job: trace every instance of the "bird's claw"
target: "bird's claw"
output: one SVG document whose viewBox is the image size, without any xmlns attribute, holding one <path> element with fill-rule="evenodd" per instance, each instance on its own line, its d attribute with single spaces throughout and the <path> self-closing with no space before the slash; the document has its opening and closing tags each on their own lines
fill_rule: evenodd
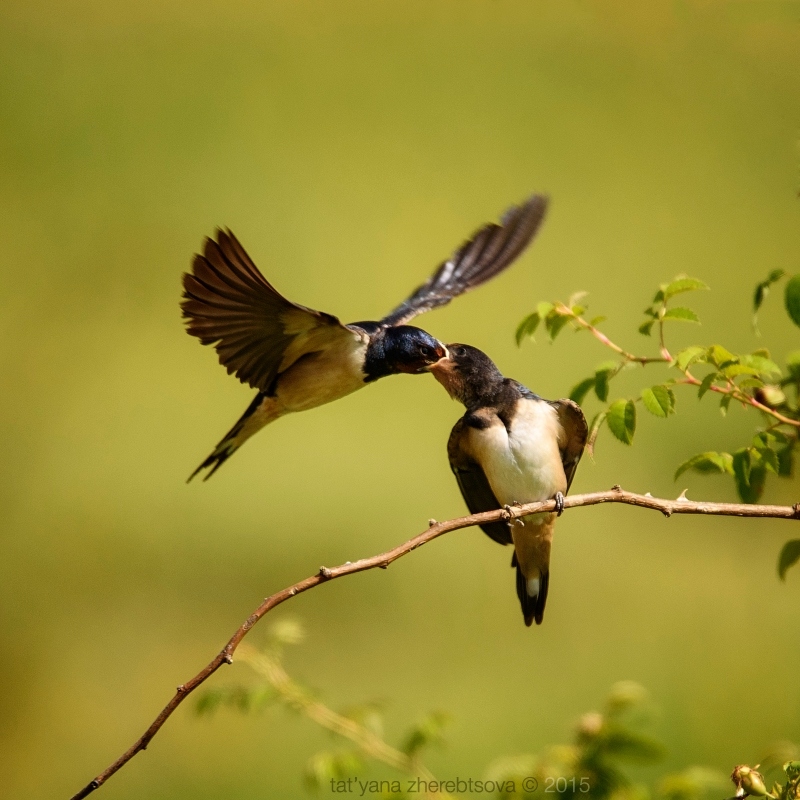
<svg viewBox="0 0 800 800">
<path fill-rule="evenodd" d="M 521 503 L 515 501 L 511 504 L 507 504 L 503 506 L 503 510 L 506 512 L 505 519 L 508 525 L 510 526 L 515 524 L 524 525 L 523 521 L 519 518 L 515 518 L 513 515 L 513 510 L 512 506 L 520 507 Z"/>
<path fill-rule="evenodd" d="M 554 498 L 555 502 L 555 509 L 559 517 L 563 513 L 565 500 L 563 493 L 559 491 L 555 494 Z"/>
</svg>

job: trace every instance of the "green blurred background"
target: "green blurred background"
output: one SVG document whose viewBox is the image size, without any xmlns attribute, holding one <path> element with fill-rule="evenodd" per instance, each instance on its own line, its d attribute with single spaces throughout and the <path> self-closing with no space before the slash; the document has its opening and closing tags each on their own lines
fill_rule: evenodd
<svg viewBox="0 0 800 800">
<path fill-rule="evenodd" d="M 768 345 L 780 357 L 800 340 L 773 296 L 756 340 L 748 325 L 752 286 L 772 268 L 800 269 L 800 2 L 681 0 L 428 0 L 424 2 L 138 2 L 6 0 L 0 12 L 0 185 L 2 377 L 0 770 L 4 796 L 18 800 L 67 797 L 120 754 L 147 725 L 178 685 L 205 663 L 263 596 L 319 568 L 375 553 L 464 508 L 446 461 L 445 438 L 460 412 L 431 377 L 394 377 L 332 405 L 282 420 L 253 440 L 207 484 L 183 482 L 249 402 L 251 391 L 224 374 L 213 353 L 183 333 L 179 312 L 180 274 L 215 225 L 231 226 L 269 279 L 290 298 L 352 321 L 386 313 L 472 230 L 533 190 L 551 193 L 551 213 L 535 245 L 514 268 L 490 285 L 423 319 L 424 326 L 444 341 L 465 340 L 490 352 L 502 369 L 547 397 L 560 397 L 608 354 L 588 339 L 565 333 L 556 344 L 513 345 L 513 328 L 536 302 L 587 289 L 592 314 L 609 313 L 608 333 L 633 349 L 649 346 L 635 331 L 656 284 L 685 270 L 714 288 L 692 302 L 705 323 L 698 337 L 743 350 Z M 496 755 L 533 751 L 566 738 L 577 714 L 596 705 L 612 682 L 626 677 L 648 686 L 661 709 L 659 730 L 670 750 L 669 765 L 752 763 L 777 738 L 800 740 L 800 571 L 778 583 L 775 556 L 792 529 L 786 522 L 662 518 L 650 512 L 612 507 L 570 512 L 558 524 L 547 618 L 540 630 L 522 627 L 508 554 L 475 529 L 449 535 L 390 568 L 323 586 L 276 613 L 301 617 L 311 637 L 291 652 L 288 667 L 333 704 L 389 698 L 390 737 L 430 708 L 454 715 L 449 747 L 429 760 L 439 777 L 480 777 Z M 302 765 L 329 737 L 286 714 L 198 719 L 186 705 L 148 748 L 100 791 L 107 798 L 300 798 Z M 700 450 L 739 447 L 754 420 L 737 408 L 726 418 L 687 391 L 670 421 L 642 417 L 634 449 L 605 437 L 578 471 L 574 492 L 610 487 L 731 501 L 734 489 L 727 478 L 672 477 L 676 464 Z M 773 482 L 764 501 L 797 502 L 797 481 Z M 675 332 L 676 346 L 699 334 L 687 326 Z M 235 664 L 217 682 L 247 674 Z"/>
</svg>

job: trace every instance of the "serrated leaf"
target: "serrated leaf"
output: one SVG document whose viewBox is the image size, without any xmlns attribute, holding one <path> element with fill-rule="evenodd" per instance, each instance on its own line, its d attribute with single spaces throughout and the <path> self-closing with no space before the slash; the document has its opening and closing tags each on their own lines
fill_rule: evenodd
<svg viewBox="0 0 800 800">
<path fill-rule="evenodd" d="M 538 312 L 533 312 L 521 322 L 516 331 L 515 336 L 517 346 L 521 345 L 523 339 L 527 337 L 534 339 L 534 334 L 540 323 L 541 318 Z"/>
<path fill-rule="evenodd" d="M 779 465 L 777 452 L 769 447 L 758 447 L 757 451 L 760 457 L 761 464 L 767 469 L 777 474 L 779 473 Z"/>
<path fill-rule="evenodd" d="M 616 438 L 622 442 L 629 445 L 632 443 L 636 426 L 636 409 L 633 401 L 621 399 L 612 403 L 607 412 L 606 420 L 609 428 Z"/>
<path fill-rule="evenodd" d="M 737 492 L 742 501 L 749 504 L 756 503 L 762 494 L 766 478 L 766 468 L 759 463 L 754 463 L 754 452 L 752 448 L 743 448 L 733 453 L 733 469 Z"/>
<path fill-rule="evenodd" d="M 709 391 L 714 381 L 718 377 L 718 373 L 712 372 L 704 377 L 698 389 L 698 399 L 702 399 L 702 398 L 707 391 Z"/>
<path fill-rule="evenodd" d="M 650 336 L 651 334 L 652 328 L 655 324 L 655 320 L 650 320 L 641 324 L 638 329 L 638 332 L 643 335 Z"/>
<path fill-rule="evenodd" d="M 664 299 L 667 300 L 680 293 L 699 290 L 708 290 L 710 287 L 702 281 L 688 277 L 679 277 L 664 287 L 663 290 Z"/>
<path fill-rule="evenodd" d="M 792 540 L 785 543 L 781 550 L 778 561 L 778 574 L 781 580 L 785 581 L 786 571 L 800 561 L 800 539 Z"/>
<path fill-rule="evenodd" d="M 739 360 L 740 363 L 756 370 L 758 374 L 766 376 L 780 376 L 782 372 L 779 366 L 767 356 L 757 353 L 740 355 Z"/>
<path fill-rule="evenodd" d="M 736 356 L 725 348 L 720 345 L 715 344 L 708 348 L 707 352 L 709 360 L 717 366 L 720 367 L 727 364 L 736 363 L 738 360 Z"/>
<path fill-rule="evenodd" d="M 731 363 L 721 369 L 726 378 L 734 378 L 741 375 L 749 375 L 753 376 L 758 374 L 758 370 L 756 368 L 740 363 Z"/>
<path fill-rule="evenodd" d="M 666 418 L 669 414 L 674 413 L 674 394 L 666 386 L 658 385 L 643 390 L 641 395 L 644 406 L 649 412 L 658 417 Z"/>
<path fill-rule="evenodd" d="M 587 438 L 586 449 L 590 457 L 594 458 L 594 447 L 599 431 L 606 419 L 607 413 L 605 410 L 595 415 L 590 426 Z"/>
<path fill-rule="evenodd" d="M 797 326 L 800 327 L 800 274 L 792 277 L 785 286 L 785 305 L 788 315 Z"/>
<path fill-rule="evenodd" d="M 700 323 L 700 319 L 694 311 L 686 307 L 676 307 L 667 309 L 662 318 L 665 320 L 676 320 Z"/>
<path fill-rule="evenodd" d="M 663 303 L 665 299 L 664 292 L 664 286 L 658 290 L 654 296 L 652 303 L 654 305 Z"/>
<path fill-rule="evenodd" d="M 708 451 L 694 456 L 681 464 L 677 469 L 674 476 L 675 481 L 685 472 L 691 469 L 702 474 L 718 473 L 733 474 L 733 458 L 731 454 L 724 452 L 720 452 Z"/>
<path fill-rule="evenodd" d="M 730 403 L 732 399 L 732 395 L 726 394 L 721 398 L 720 405 L 720 413 L 724 416 L 726 416 Z"/>
<path fill-rule="evenodd" d="M 678 352 L 674 358 L 674 363 L 681 372 L 685 372 L 693 363 L 705 361 L 707 354 L 707 349 L 699 346 L 690 346 Z"/>
<path fill-rule="evenodd" d="M 578 383 L 571 391 L 569 396 L 571 400 L 581 405 L 589 391 L 595 386 L 596 378 L 594 375 Z"/>
</svg>

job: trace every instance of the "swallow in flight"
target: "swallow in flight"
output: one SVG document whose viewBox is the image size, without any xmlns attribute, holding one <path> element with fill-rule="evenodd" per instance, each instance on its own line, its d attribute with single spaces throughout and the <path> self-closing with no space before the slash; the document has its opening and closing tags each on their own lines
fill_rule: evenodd
<svg viewBox="0 0 800 800">
<path fill-rule="evenodd" d="M 502 272 L 524 251 L 543 221 L 548 198 L 536 194 L 504 214 L 500 224 L 490 223 L 481 228 L 435 271 L 432 277 L 384 319 L 344 325 L 334 316 L 288 301 L 265 279 L 231 231 L 217 231 L 216 240 L 206 238 L 203 254 L 195 256 L 191 272 L 184 274 L 182 308 L 188 331 L 205 345 L 214 345 L 222 366 L 259 392 L 242 416 L 188 480 L 208 467 L 207 480 L 243 443 L 264 426 L 289 413 L 306 410 L 336 400 L 384 376 L 400 373 L 420 374 L 447 354 L 444 345 L 424 330 L 405 324 L 419 314 L 440 306 Z"/>
<path fill-rule="evenodd" d="M 545 400 L 515 380 L 504 377 L 489 357 L 477 348 L 461 344 L 447 344 L 448 356 L 430 367 L 431 372 L 451 396 L 466 406 L 466 412 L 453 428 L 448 443 L 449 462 L 469 511 L 474 514 L 513 505 L 556 499 L 557 512 L 534 514 L 507 522 L 499 521 L 480 526 L 497 543 L 513 545 L 512 567 L 516 567 L 516 587 L 526 626 L 542 622 L 548 592 L 550 555 L 555 519 L 563 509 L 563 502 L 586 444 L 588 430 L 585 418 L 579 406 L 570 399 Z"/>
</svg>

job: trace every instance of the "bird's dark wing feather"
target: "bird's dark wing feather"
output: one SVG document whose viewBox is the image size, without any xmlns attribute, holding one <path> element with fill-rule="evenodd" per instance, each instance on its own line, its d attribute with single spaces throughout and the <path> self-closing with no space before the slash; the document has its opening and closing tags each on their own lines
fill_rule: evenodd
<svg viewBox="0 0 800 800">
<path fill-rule="evenodd" d="M 588 426 L 584 415 L 579 405 L 570 399 L 561 399 L 551 403 L 556 409 L 560 423 L 564 431 L 563 440 L 559 441 L 562 462 L 567 480 L 567 492 L 570 487 L 578 464 L 585 448 L 588 435 Z"/>
<path fill-rule="evenodd" d="M 452 255 L 450 259 L 441 265 L 428 281 L 417 289 L 411 296 L 381 321 L 382 325 L 391 326 L 404 324 L 419 314 L 448 303 L 454 298 L 484 283 L 508 267 L 525 249 L 537 231 L 544 217 L 548 201 L 545 196 L 534 195 L 521 205 L 510 208 L 503 216 L 500 224 L 490 223 L 480 229 Z"/>
<path fill-rule="evenodd" d="M 480 465 L 468 456 L 462 448 L 461 444 L 465 429 L 463 417 L 453 428 L 448 443 L 448 454 L 450 465 L 468 509 L 472 514 L 499 509 L 500 506 Z M 496 542 L 504 545 L 513 543 L 507 523 L 498 521 L 480 526 L 485 533 Z"/>
<path fill-rule="evenodd" d="M 183 315 L 187 322 L 187 332 L 196 337 L 205 345 L 213 344 L 219 356 L 220 363 L 243 382 L 266 393 L 271 393 L 277 375 L 305 354 L 323 349 L 344 338 L 357 338 L 358 334 L 342 325 L 336 317 L 295 304 L 282 297 L 263 276 L 231 232 L 218 230 L 215 240 L 206 238 L 203 255 L 195 255 L 191 272 L 183 275 Z"/>
</svg>

